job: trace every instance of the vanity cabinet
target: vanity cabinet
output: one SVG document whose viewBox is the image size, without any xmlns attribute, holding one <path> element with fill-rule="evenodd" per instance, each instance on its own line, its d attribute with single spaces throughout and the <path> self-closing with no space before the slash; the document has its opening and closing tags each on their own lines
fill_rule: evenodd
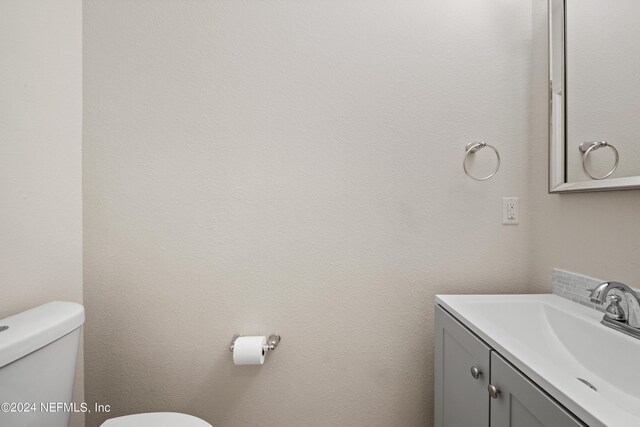
<svg viewBox="0 0 640 427">
<path fill-rule="evenodd" d="M 499 354 L 441 307 L 436 305 L 435 334 L 435 427 L 567 427 L 586 426 L 518 370 Z"/>
</svg>

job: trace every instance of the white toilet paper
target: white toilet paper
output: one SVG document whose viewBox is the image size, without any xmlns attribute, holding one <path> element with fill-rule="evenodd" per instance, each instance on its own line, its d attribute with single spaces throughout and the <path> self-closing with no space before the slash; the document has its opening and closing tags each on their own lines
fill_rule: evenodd
<svg viewBox="0 0 640 427">
<path fill-rule="evenodd" d="M 267 336 L 241 336 L 236 339 L 233 348 L 233 360 L 235 365 L 246 365 L 263 364 L 265 359 L 265 348 L 267 341 Z"/>
</svg>

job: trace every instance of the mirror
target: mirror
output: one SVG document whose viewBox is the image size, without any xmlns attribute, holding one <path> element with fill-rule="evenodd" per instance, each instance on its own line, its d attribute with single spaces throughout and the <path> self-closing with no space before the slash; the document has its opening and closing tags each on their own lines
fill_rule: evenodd
<svg viewBox="0 0 640 427">
<path fill-rule="evenodd" d="M 640 188 L 640 68 L 640 28 L 637 24 L 640 13 L 640 0 L 549 0 L 550 72 L 550 192 L 593 191 Z"/>
</svg>

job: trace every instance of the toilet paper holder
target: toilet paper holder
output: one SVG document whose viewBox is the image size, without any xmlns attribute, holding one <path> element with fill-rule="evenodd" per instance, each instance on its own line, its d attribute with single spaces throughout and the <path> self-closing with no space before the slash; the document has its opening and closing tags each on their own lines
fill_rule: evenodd
<svg viewBox="0 0 640 427">
<path fill-rule="evenodd" d="M 279 344 L 281 340 L 280 335 L 276 334 L 271 334 L 268 338 L 265 346 L 264 347 L 264 351 L 274 351 Z M 236 339 L 243 335 L 235 334 L 232 338 L 229 348 L 230 351 L 233 352 Z"/>
</svg>

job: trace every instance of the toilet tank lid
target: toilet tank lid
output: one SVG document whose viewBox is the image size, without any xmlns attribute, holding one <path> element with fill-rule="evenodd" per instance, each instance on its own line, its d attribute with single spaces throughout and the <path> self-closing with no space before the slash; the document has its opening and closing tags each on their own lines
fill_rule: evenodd
<svg viewBox="0 0 640 427">
<path fill-rule="evenodd" d="M 0 368 L 45 346 L 75 330 L 83 324 L 85 318 L 83 305 L 71 302 L 53 301 L 5 318 L 0 321 Z"/>
</svg>

